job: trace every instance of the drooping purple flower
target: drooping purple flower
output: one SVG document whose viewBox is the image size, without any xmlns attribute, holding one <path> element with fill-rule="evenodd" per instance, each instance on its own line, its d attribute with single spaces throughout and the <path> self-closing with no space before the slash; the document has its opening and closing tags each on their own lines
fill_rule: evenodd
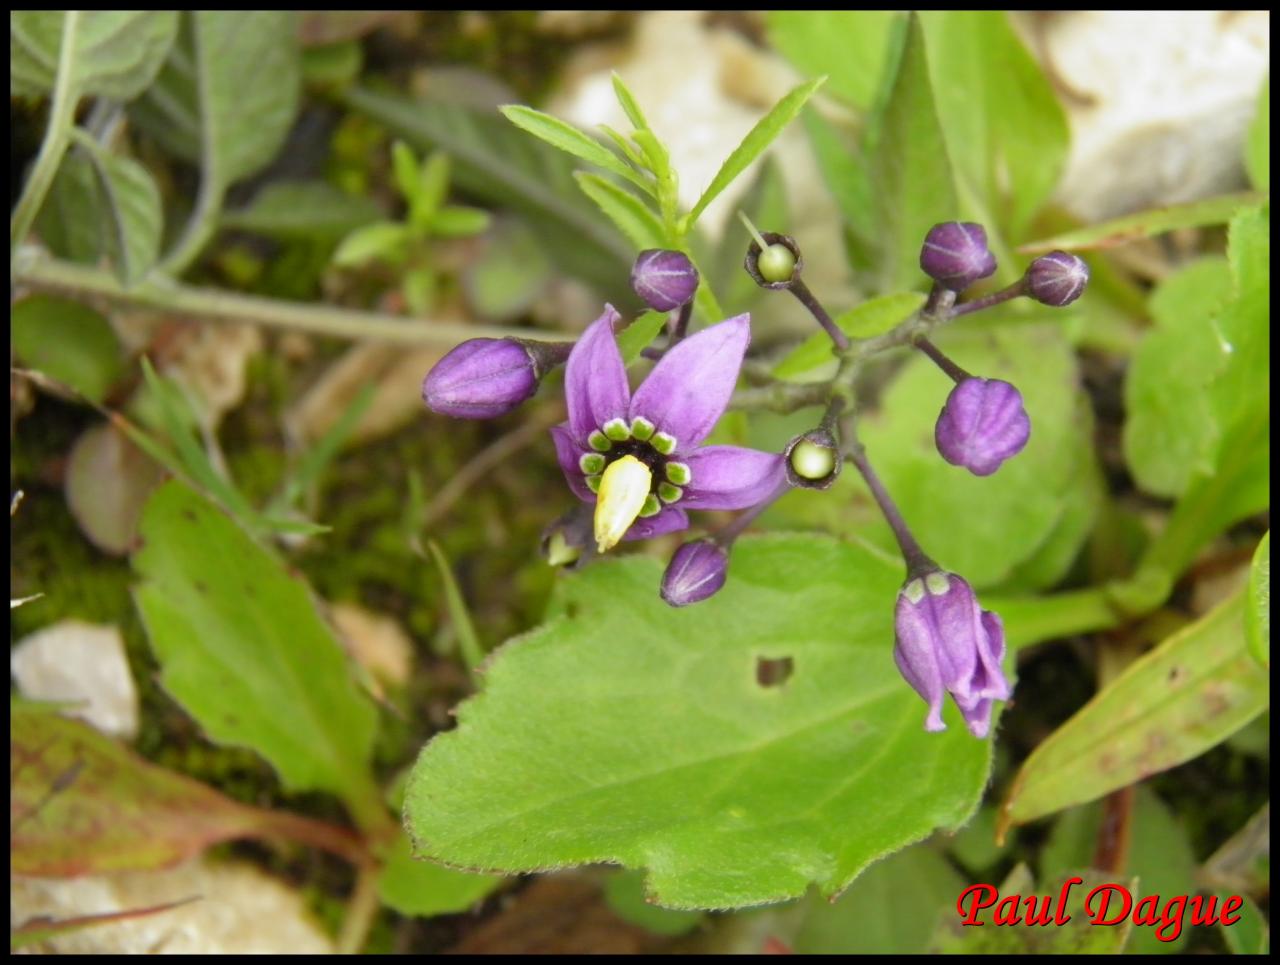
<svg viewBox="0 0 1280 965">
<path fill-rule="evenodd" d="M 699 283 L 699 274 L 690 259 L 680 251 L 661 249 L 652 249 L 640 252 L 634 264 L 631 275 L 631 287 L 651 309 L 661 312 L 671 311 L 684 305 L 693 298 Z"/>
<path fill-rule="evenodd" d="M 673 607 L 681 607 L 705 600 L 719 591 L 726 581 L 728 562 L 728 552 L 713 540 L 701 539 L 682 544 L 672 557 L 662 579 L 660 594 L 663 600 Z"/>
<path fill-rule="evenodd" d="M 1089 280 L 1089 270 L 1087 264 L 1078 256 L 1059 250 L 1035 259 L 1028 268 L 1026 274 L 1027 291 L 1032 298 L 1041 303 L 1053 307 L 1063 307 L 1076 300 L 1083 292 Z"/>
<path fill-rule="evenodd" d="M 952 291 L 961 292 L 977 281 L 994 273 L 997 266 L 995 257 L 988 247 L 985 229 L 977 223 L 948 222 L 935 225 L 928 233 L 921 250 L 920 265 L 925 274 Z"/>
<path fill-rule="evenodd" d="M 741 315 L 699 331 L 667 351 L 632 397 L 613 329 L 619 313 L 609 307 L 584 333 L 567 360 L 565 383 L 569 421 L 551 429 L 561 467 L 572 490 L 581 500 L 594 503 L 595 538 L 601 552 L 623 539 L 641 539 L 688 528 L 687 509 L 728 510 L 752 506 L 772 494 L 785 478 L 782 455 L 733 446 L 701 446 L 728 404 L 750 339 L 749 316 Z"/>
<path fill-rule="evenodd" d="M 1022 450 L 1029 439 L 1030 423 L 1019 391 L 1008 382 L 971 377 L 960 380 L 948 397 L 936 423 L 935 440 L 939 452 L 947 462 L 967 469 L 975 475 L 984 476 L 994 473 L 1004 461 Z"/>
<path fill-rule="evenodd" d="M 571 346 L 567 343 L 532 342 L 511 338 L 501 339 L 479 338 L 462 342 L 436 363 L 424 379 L 422 386 L 422 399 L 434 412 L 459 418 L 478 419 L 497 417 L 511 411 L 534 394 L 543 375 L 565 359 Z"/>
<path fill-rule="evenodd" d="M 937 570 L 909 579 L 899 592 L 895 614 L 894 660 L 903 677 L 929 705 L 924 728 L 928 731 L 943 731 L 942 704 L 948 692 L 952 695 L 972 735 L 983 739 L 989 732 L 993 700 L 1007 700 L 1011 692 L 1001 666 L 1005 651 L 1004 631 L 999 616 L 981 608 L 970 585 L 959 576 Z"/>
</svg>

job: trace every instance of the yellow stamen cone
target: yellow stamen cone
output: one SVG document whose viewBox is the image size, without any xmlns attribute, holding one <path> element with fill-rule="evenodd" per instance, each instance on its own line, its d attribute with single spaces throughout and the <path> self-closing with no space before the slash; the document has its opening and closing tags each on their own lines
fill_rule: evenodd
<svg viewBox="0 0 1280 965">
<path fill-rule="evenodd" d="M 627 455 L 609 464 L 601 477 L 594 516 L 594 534 L 599 552 L 603 553 L 619 542 L 640 513 L 650 492 L 652 481 L 652 471 L 636 457 Z"/>
</svg>

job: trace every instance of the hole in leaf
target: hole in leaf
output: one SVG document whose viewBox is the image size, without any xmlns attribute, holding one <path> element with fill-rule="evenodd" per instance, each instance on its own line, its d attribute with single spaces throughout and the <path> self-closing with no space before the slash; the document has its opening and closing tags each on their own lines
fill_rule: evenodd
<svg viewBox="0 0 1280 965">
<path fill-rule="evenodd" d="M 786 657 L 774 659 L 758 657 L 756 668 L 756 681 L 762 687 L 776 687 L 782 685 L 793 673 L 794 666 L 792 657 Z"/>
</svg>

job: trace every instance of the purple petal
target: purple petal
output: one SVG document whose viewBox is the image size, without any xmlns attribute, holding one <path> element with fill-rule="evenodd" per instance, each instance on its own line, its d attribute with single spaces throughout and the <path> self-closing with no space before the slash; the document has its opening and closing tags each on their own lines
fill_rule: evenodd
<svg viewBox="0 0 1280 965">
<path fill-rule="evenodd" d="M 550 431 L 554 442 L 558 461 L 570 488 L 577 497 L 586 502 L 594 502 L 596 497 L 585 484 L 584 477 L 579 465 L 579 460 L 585 450 L 575 442 L 573 435 L 566 423 L 552 427 Z"/>
<path fill-rule="evenodd" d="M 706 438 L 724 411 L 732 394 L 750 338 L 749 315 L 743 314 L 707 328 L 686 339 L 667 352 L 638 389 L 631 404 L 631 417 L 641 416 L 653 422 L 658 430 L 674 436 L 677 441 L 677 452 L 688 452 Z"/>
<path fill-rule="evenodd" d="M 986 737 L 989 732 L 993 706 L 993 701 L 989 698 L 984 698 L 976 702 L 971 708 L 961 707 L 961 713 L 971 734 L 975 737 L 981 739 Z"/>
<path fill-rule="evenodd" d="M 998 615 L 989 611 L 981 611 L 981 621 L 984 632 L 978 646 L 978 663 L 970 684 L 971 692 L 979 697 L 1007 700 L 1010 695 L 1010 689 L 1000 664 L 1005 652 L 1004 633 L 1002 623 Z"/>
<path fill-rule="evenodd" d="M 691 481 L 685 489 L 680 505 L 685 509 L 722 510 L 742 509 L 757 504 L 772 495 L 786 480 L 783 455 L 735 446 L 724 445 L 703 447 L 680 458 L 690 467 Z"/>
<path fill-rule="evenodd" d="M 961 578 L 953 574 L 946 574 L 950 589 L 938 596 L 928 591 L 920 606 L 929 608 L 937 636 L 936 641 L 944 686 L 959 699 L 969 696 L 969 689 L 978 661 L 977 654 L 978 646 L 986 641 L 986 631 L 980 621 L 981 610 L 970 586 Z"/>
<path fill-rule="evenodd" d="M 655 516 L 637 519 L 629 529 L 623 539 L 627 541 L 652 538 L 656 536 L 687 529 L 689 525 L 688 515 L 681 509 L 667 506 Z"/>
<path fill-rule="evenodd" d="M 621 317 L 611 305 L 606 305 L 604 313 L 585 331 L 572 350 L 566 365 L 565 388 L 570 428 L 576 440 L 584 446 L 590 433 L 612 418 L 626 418 L 630 396 L 625 368 L 613 331 L 613 325 Z"/>
<path fill-rule="evenodd" d="M 908 683 L 930 706 L 925 725 L 926 730 L 937 731 L 946 729 L 941 717 L 942 704 L 946 693 L 934 643 L 936 631 L 930 614 L 923 601 L 918 604 L 911 603 L 904 593 L 899 593 L 895 613 L 895 635 L 894 660 L 901 674 Z"/>
</svg>

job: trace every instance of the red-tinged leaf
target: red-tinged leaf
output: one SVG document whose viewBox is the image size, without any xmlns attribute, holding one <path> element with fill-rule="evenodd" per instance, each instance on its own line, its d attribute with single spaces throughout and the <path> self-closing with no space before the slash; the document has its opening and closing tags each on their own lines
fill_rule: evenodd
<svg viewBox="0 0 1280 965">
<path fill-rule="evenodd" d="M 44 942 L 59 935 L 98 925 L 145 917 L 168 911 L 200 899 L 197 895 L 175 901 L 146 907 L 115 912 L 77 916 L 71 918 L 54 920 L 42 916 L 31 919 L 11 931 L 11 950 Z"/>
<path fill-rule="evenodd" d="M 84 874 L 167 867 L 222 841 L 244 837 L 288 838 L 314 844 L 354 860 L 362 860 L 362 849 L 347 831 L 291 815 L 256 809 L 231 800 L 199 782 L 144 761 L 124 747 L 78 721 L 61 717 L 38 705 L 11 703 L 11 873 L 45 877 L 69 877 Z"/>
</svg>

